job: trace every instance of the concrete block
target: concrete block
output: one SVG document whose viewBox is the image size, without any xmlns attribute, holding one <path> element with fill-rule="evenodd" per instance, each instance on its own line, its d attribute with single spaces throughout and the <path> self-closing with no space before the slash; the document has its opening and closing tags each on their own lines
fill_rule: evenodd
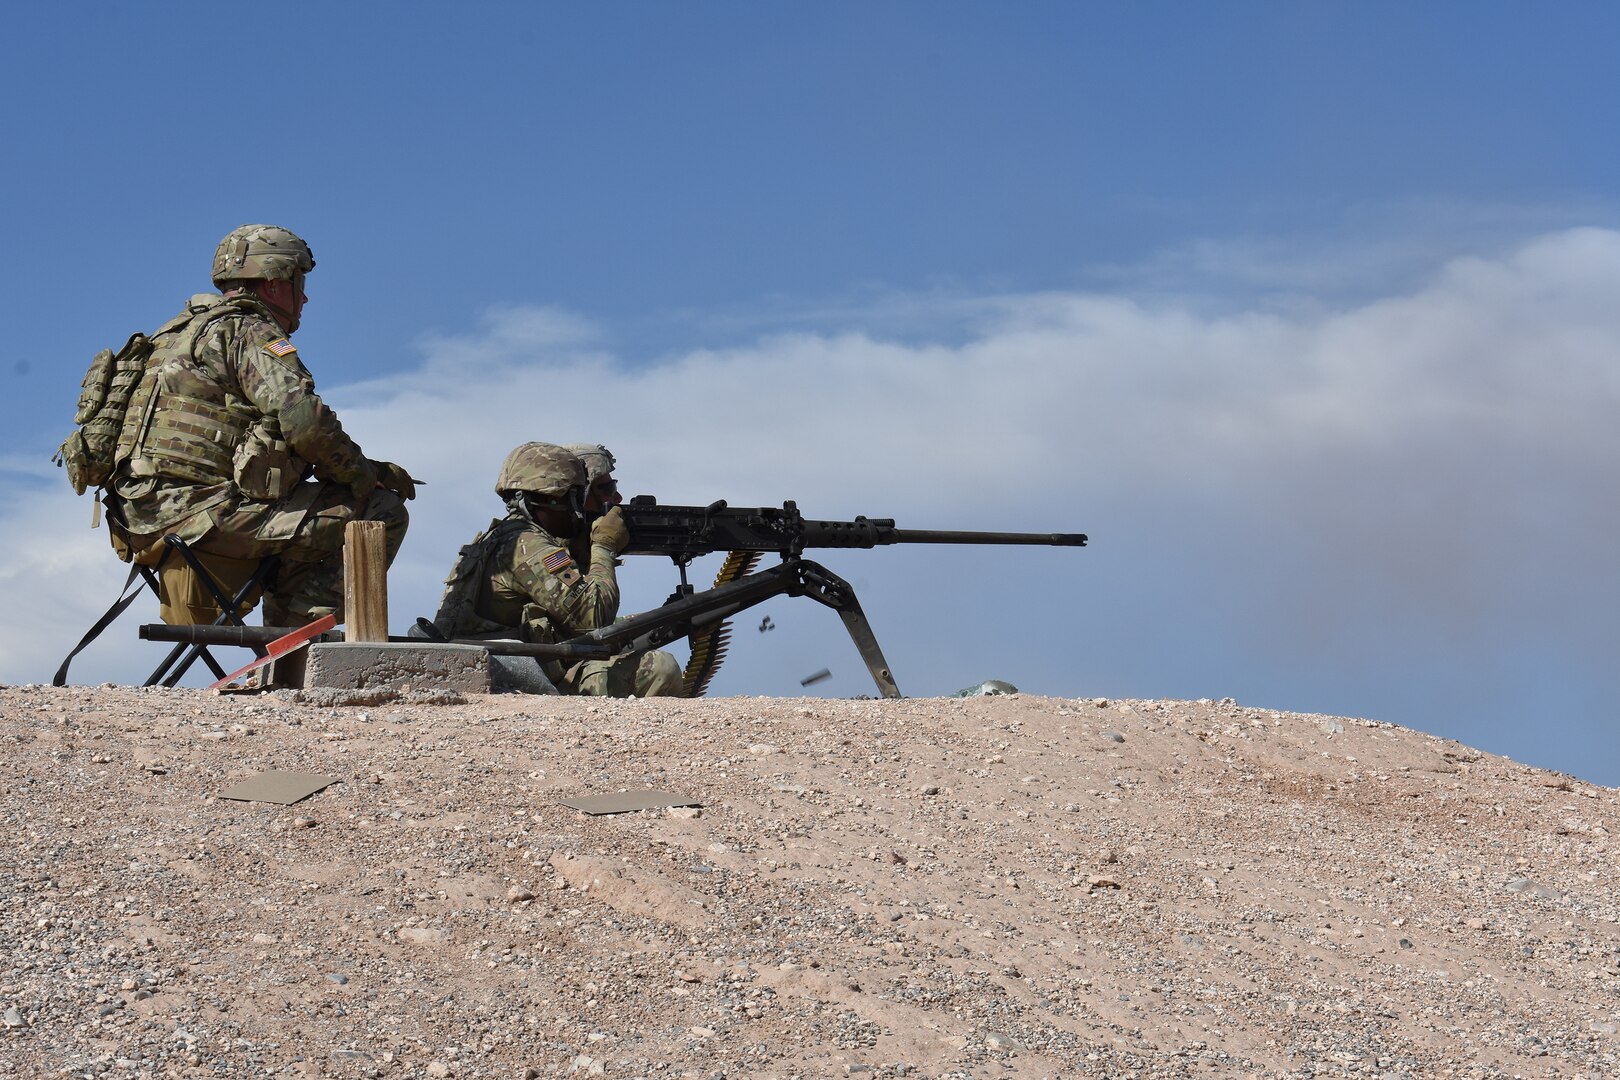
<svg viewBox="0 0 1620 1080">
<path fill-rule="evenodd" d="M 360 689 L 380 687 L 423 689 L 443 688 L 468 693 L 490 693 L 489 652 L 480 646 L 425 642 L 323 642 L 310 645 L 303 680 L 304 688 L 327 687 L 343 689 Z"/>
</svg>

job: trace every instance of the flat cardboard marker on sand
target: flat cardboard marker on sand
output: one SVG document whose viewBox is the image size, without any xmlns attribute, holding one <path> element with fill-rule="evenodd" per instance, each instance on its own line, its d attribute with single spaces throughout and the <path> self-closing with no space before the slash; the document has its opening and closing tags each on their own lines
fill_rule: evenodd
<svg viewBox="0 0 1620 1080">
<path fill-rule="evenodd" d="M 659 790 L 641 790 L 580 797 L 561 801 L 561 804 L 593 816 L 597 816 L 642 810 L 673 807 L 702 806 L 700 800 L 674 792 Z"/>
<path fill-rule="evenodd" d="M 246 779 L 220 793 L 219 798 L 246 801 L 257 801 L 285 805 L 293 804 L 333 784 L 341 782 L 340 778 L 304 773 L 272 770 Z"/>
</svg>

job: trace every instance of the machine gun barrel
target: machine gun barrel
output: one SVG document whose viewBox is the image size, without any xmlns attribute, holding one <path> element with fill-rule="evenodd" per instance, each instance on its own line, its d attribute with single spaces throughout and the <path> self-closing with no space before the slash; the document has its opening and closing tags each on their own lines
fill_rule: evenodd
<svg viewBox="0 0 1620 1080">
<path fill-rule="evenodd" d="M 894 529 L 892 543 L 1021 545 L 1068 546 L 1082 547 L 1087 545 L 1087 535 L 1082 533 L 1033 533 Z"/>
</svg>

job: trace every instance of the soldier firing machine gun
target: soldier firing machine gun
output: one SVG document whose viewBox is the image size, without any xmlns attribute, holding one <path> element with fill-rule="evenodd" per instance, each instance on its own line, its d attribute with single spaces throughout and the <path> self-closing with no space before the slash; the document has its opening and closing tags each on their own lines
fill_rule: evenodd
<svg viewBox="0 0 1620 1080">
<path fill-rule="evenodd" d="M 692 653 L 685 670 L 685 697 L 701 697 L 725 655 L 731 616 L 778 595 L 806 596 L 837 611 L 881 693 L 886 699 L 902 696 L 850 583 L 802 555 L 809 548 L 870 548 L 900 543 L 999 545 L 1086 546 L 1087 535 L 897 529 L 893 519 L 813 520 L 804 518 L 792 500 L 776 507 L 732 508 L 723 499 L 706 506 L 660 506 L 652 496 L 637 496 L 621 506 L 630 539 L 623 555 L 667 555 L 679 569 L 680 585 L 663 605 L 557 644 L 469 641 L 501 654 L 565 660 L 608 659 L 629 649 L 653 649 L 688 636 Z M 144 639 L 258 646 L 292 628 L 150 626 L 140 628 Z M 729 553 L 711 588 L 699 592 L 687 580 L 687 568 L 695 558 L 721 551 Z M 782 556 L 781 564 L 755 571 L 761 557 L 772 551 Z"/>
</svg>

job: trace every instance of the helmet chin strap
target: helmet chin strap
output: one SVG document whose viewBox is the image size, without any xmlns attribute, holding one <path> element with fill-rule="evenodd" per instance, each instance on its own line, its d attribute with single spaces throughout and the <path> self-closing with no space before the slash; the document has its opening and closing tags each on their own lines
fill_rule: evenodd
<svg viewBox="0 0 1620 1080">
<path fill-rule="evenodd" d="M 579 487 L 572 487 L 567 490 L 566 495 L 569 511 L 572 515 L 576 523 L 576 529 L 585 527 L 589 523 L 584 507 L 585 497 L 584 490 Z"/>
<path fill-rule="evenodd" d="M 267 297 L 262 290 L 255 290 L 256 297 L 280 317 L 285 332 L 291 334 L 296 330 L 300 322 L 299 313 L 295 310 L 290 310 Z"/>
</svg>

